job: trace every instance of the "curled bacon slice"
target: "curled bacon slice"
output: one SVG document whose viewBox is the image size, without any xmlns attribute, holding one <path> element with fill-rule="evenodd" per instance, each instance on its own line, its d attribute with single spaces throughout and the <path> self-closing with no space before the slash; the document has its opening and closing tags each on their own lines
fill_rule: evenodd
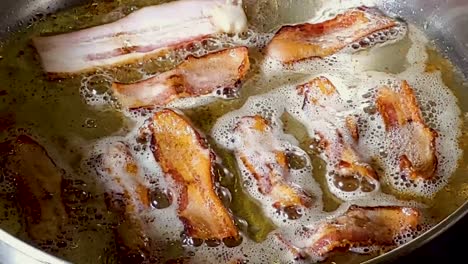
<svg viewBox="0 0 468 264">
<path fill-rule="evenodd" d="M 362 7 L 348 10 L 345 13 L 341 14 L 330 20 L 316 24 L 309 24 L 309 23 L 290 26 L 283 26 L 276 34 L 267 47 L 267 55 L 272 57 L 285 63 L 291 63 L 305 59 L 312 58 L 323 58 L 331 55 L 339 51 L 349 45 L 375 32 L 395 27 L 397 23 L 394 19 L 387 17 L 377 10 L 372 8 Z"/>
<path fill-rule="evenodd" d="M 357 176 L 362 177 L 372 183 L 378 182 L 378 175 L 373 168 L 368 163 L 364 162 L 361 156 L 357 152 L 351 144 L 345 142 L 341 133 L 336 131 L 336 139 L 329 140 L 323 135 L 319 133 L 316 133 L 319 139 L 319 145 L 325 152 L 326 157 L 330 160 L 337 160 L 339 161 L 336 165 L 334 172 L 339 175 L 343 177 L 355 177 Z"/>
<path fill-rule="evenodd" d="M 8 172 L 12 173 L 17 183 L 17 201 L 22 210 L 26 224 L 26 229 L 30 237 L 36 241 L 57 240 L 57 236 L 61 234 L 65 225 L 68 220 L 66 209 L 63 203 L 63 196 L 62 186 L 63 176 L 61 170 L 50 157 L 45 149 L 35 141 L 27 136 L 21 134 L 13 144 L 11 155 L 7 159 L 6 167 Z"/>
<path fill-rule="evenodd" d="M 184 1 L 176 1 L 154 6 L 145 7 L 115 22 L 78 31 L 54 36 L 36 37 L 33 42 L 41 58 L 43 67 L 47 73 L 57 76 L 93 71 L 100 67 L 105 67 L 113 65 L 133 62 L 154 56 L 168 48 L 178 48 L 181 44 L 208 36 L 216 33 L 242 29 L 242 27 L 237 26 L 239 19 L 232 21 L 226 18 L 224 13 L 234 8 L 229 4 L 225 4 L 225 0 L 186 0 Z M 242 9 L 239 5 L 235 10 L 241 19 L 246 19 Z"/>
<path fill-rule="evenodd" d="M 125 108 L 135 108 L 147 106 L 162 106 L 178 98 L 193 97 L 210 94 L 218 91 L 223 94 L 235 94 L 250 67 L 247 48 L 242 47 L 223 50 L 200 57 L 189 57 L 181 64 L 174 69 L 151 78 L 134 84 L 127 84 L 113 83 L 113 89 L 114 93 Z"/>
<path fill-rule="evenodd" d="M 306 247 L 304 251 L 308 254 L 316 257 L 323 258 L 329 253 L 338 249 L 347 249 L 351 247 L 380 246 L 394 246 L 396 237 L 401 234 L 408 231 L 415 231 L 420 221 L 420 213 L 417 209 L 409 207 L 361 207 L 353 206 L 343 215 L 338 217 L 330 222 L 324 223 L 311 232 L 310 245 Z"/>
<path fill-rule="evenodd" d="M 361 176 L 372 182 L 378 181 L 378 176 L 374 169 L 367 163 L 363 161 L 363 159 L 355 149 L 353 142 L 349 142 L 344 139 L 344 134 L 348 133 L 355 142 L 359 139 L 359 135 L 356 118 L 349 116 L 345 120 L 345 125 L 346 129 L 336 129 L 336 131 L 322 133 L 320 128 L 316 128 L 316 135 L 318 139 L 318 146 L 322 149 L 329 160 L 338 160 L 339 162 L 335 164 L 335 173 L 345 177 L 352 176 Z M 325 106 L 329 102 L 331 98 L 340 99 L 340 96 L 333 83 L 325 77 L 321 76 L 311 80 L 307 83 L 298 86 L 297 90 L 299 94 L 304 96 L 304 107 L 318 107 L 318 111 Z M 338 120 L 333 120 L 333 122 L 338 122 Z"/>
<path fill-rule="evenodd" d="M 436 131 L 426 125 L 423 119 L 415 96 L 413 90 L 406 81 L 403 80 L 400 91 L 396 92 L 387 87 L 383 87 L 378 91 L 377 106 L 378 110 L 383 119 L 387 131 L 397 133 L 407 133 L 410 138 L 409 144 L 404 146 L 405 153 L 400 156 L 400 170 L 411 179 L 430 179 L 434 177 L 438 164 L 438 160 L 436 154 L 436 139 L 438 135 Z"/>
<path fill-rule="evenodd" d="M 267 121 L 260 115 L 243 117 L 237 124 L 234 132 L 240 135 L 239 139 L 243 141 L 242 147 L 236 151 L 236 155 L 253 175 L 257 181 L 259 190 L 262 194 L 270 196 L 274 201 L 273 206 L 278 209 L 283 209 L 287 208 L 295 209 L 311 207 L 311 197 L 298 187 L 287 181 L 290 173 L 287 163 L 286 153 L 275 144 L 278 140 L 273 133 L 272 128 Z"/>
<path fill-rule="evenodd" d="M 239 236 L 237 229 L 229 213 L 215 192 L 213 184 L 213 171 L 214 154 L 206 145 L 202 137 L 185 118 L 171 110 L 166 109 L 156 113 L 153 118 L 152 128 L 153 132 L 154 155 L 167 177 L 171 177 L 180 188 L 179 193 L 179 203 L 178 214 L 185 226 L 187 235 L 199 239 L 221 239 Z"/>
<path fill-rule="evenodd" d="M 139 216 L 143 210 L 150 208 L 149 190 L 144 180 L 144 176 L 135 159 L 126 144 L 122 142 L 116 142 L 106 147 L 105 153 L 101 155 L 104 181 L 108 182 L 107 186 L 106 200 L 109 210 L 113 211 L 119 214 L 119 225 L 116 231 L 119 244 L 119 254 L 126 258 L 131 257 L 145 258 L 147 253 L 149 240 L 145 233 L 143 221 Z"/>
</svg>

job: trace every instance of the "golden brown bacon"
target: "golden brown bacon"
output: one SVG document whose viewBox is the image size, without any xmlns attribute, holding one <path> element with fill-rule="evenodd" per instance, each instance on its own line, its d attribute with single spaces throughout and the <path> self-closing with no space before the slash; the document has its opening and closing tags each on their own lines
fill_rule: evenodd
<svg viewBox="0 0 468 264">
<path fill-rule="evenodd" d="M 378 180 L 378 175 L 370 165 L 363 161 L 362 157 L 356 152 L 352 144 L 349 143 L 344 140 L 344 133 L 349 133 L 352 138 L 356 141 L 359 139 L 359 134 L 357 124 L 357 122 L 354 117 L 348 116 L 345 122 L 346 130 L 338 130 L 334 132 L 337 138 L 326 138 L 324 133 L 316 131 L 316 135 L 318 138 L 318 146 L 324 151 L 329 160 L 340 160 L 336 165 L 335 172 L 342 176 L 361 176 L 373 181 Z M 307 83 L 298 86 L 297 90 L 300 95 L 304 95 L 304 107 L 308 106 L 313 107 L 318 106 L 320 107 L 325 97 L 338 97 L 340 96 L 334 85 L 325 77 L 317 77 Z"/>
<path fill-rule="evenodd" d="M 149 239 L 145 233 L 143 221 L 140 217 L 142 211 L 150 207 L 149 190 L 144 180 L 142 172 L 127 145 L 121 142 L 115 142 L 107 147 L 106 151 L 102 156 L 102 163 L 105 181 L 109 182 L 107 194 L 107 203 L 110 211 L 114 211 L 119 214 L 119 225 L 116 231 L 119 243 L 119 253 L 122 257 L 129 258 L 134 258 L 133 263 L 138 259 L 145 258 L 148 250 Z"/>
<path fill-rule="evenodd" d="M 183 222 L 188 236 L 201 239 L 221 239 L 239 236 L 237 229 L 229 213 L 215 192 L 213 184 L 213 175 L 212 168 L 215 156 L 206 145 L 202 137 L 185 118 L 171 110 L 166 109 L 156 113 L 153 118 L 152 128 L 153 132 L 154 155 L 167 177 L 171 177 L 180 188 L 178 215 Z"/>
<path fill-rule="evenodd" d="M 218 90 L 222 93 L 233 94 L 240 88 L 241 83 L 250 67 L 248 55 L 248 49 L 244 47 L 239 47 L 223 50 L 200 57 L 189 57 L 174 69 L 151 78 L 134 84 L 126 84 L 114 83 L 113 86 L 114 93 L 118 98 L 122 105 L 127 108 L 135 108 L 149 106 L 163 106 L 172 101 L 178 98 L 194 97 L 211 94 Z"/>
<path fill-rule="evenodd" d="M 387 29 L 397 25 L 395 20 L 385 16 L 376 9 L 361 7 L 348 10 L 332 19 L 318 24 L 304 24 L 289 26 L 285 26 L 280 29 L 267 47 L 267 55 L 272 57 L 285 63 L 291 63 L 305 59 L 312 58 L 324 58 L 337 52 L 349 45 L 375 32 Z"/>
<path fill-rule="evenodd" d="M 57 240 L 57 235 L 61 234 L 64 226 L 68 220 L 67 212 L 62 201 L 62 184 L 63 176 L 60 168 L 57 167 L 44 148 L 28 136 L 22 135 L 13 143 L 13 149 L 7 159 L 6 168 L 14 177 L 17 183 L 17 200 L 22 210 L 26 224 L 26 228 L 30 237 L 36 241 Z"/>
<path fill-rule="evenodd" d="M 243 142 L 243 146 L 240 150 L 236 151 L 236 154 L 247 168 L 253 175 L 257 181 L 260 192 L 265 195 L 271 196 L 274 202 L 273 206 L 278 209 L 291 208 L 297 209 L 311 206 L 311 199 L 302 189 L 287 182 L 290 173 L 285 152 L 279 149 L 275 145 L 276 138 L 272 133 L 272 128 L 263 117 L 257 115 L 244 117 L 239 121 L 234 131 L 240 135 Z"/>
<path fill-rule="evenodd" d="M 394 246 L 396 237 L 406 231 L 415 231 L 420 221 L 420 213 L 417 209 L 409 207 L 361 207 L 353 206 L 343 215 L 338 217 L 330 222 L 323 224 L 315 230 L 313 232 L 311 239 L 312 244 L 305 249 L 305 252 L 313 256 L 324 258 L 329 253 L 338 249 L 347 249 L 351 247 L 380 246 Z"/>
<path fill-rule="evenodd" d="M 395 92 L 385 86 L 379 90 L 377 101 L 377 108 L 383 119 L 387 131 L 395 133 L 409 133 L 410 138 L 409 147 L 405 147 L 405 152 L 400 158 L 400 170 L 404 173 L 411 179 L 430 179 L 434 177 L 438 163 L 435 146 L 435 141 L 437 137 L 437 132 L 426 125 L 422 117 L 416 98 L 412 89 L 406 81 L 403 81 L 399 92 Z"/>
<path fill-rule="evenodd" d="M 353 116 L 347 116 L 345 120 L 345 124 L 348 131 L 352 137 L 356 142 L 359 140 L 359 134 L 358 123 L 358 118 L 357 118 Z"/>
</svg>

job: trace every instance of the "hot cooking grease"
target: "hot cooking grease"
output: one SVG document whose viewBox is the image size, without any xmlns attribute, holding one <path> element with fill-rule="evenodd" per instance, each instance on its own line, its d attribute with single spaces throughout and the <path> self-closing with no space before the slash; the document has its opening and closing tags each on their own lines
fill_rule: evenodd
<svg viewBox="0 0 468 264">
<path fill-rule="evenodd" d="M 408 205 L 423 208 L 426 218 L 417 233 L 402 234 L 396 242 L 403 244 L 449 214 L 467 198 L 455 190 L 467 184 L 462 167 L 457 169 L 462 152 L 458 141 L 464 129 L 456 95 L 462 88 L 455 78 L 448 82 L 447 73 L 454 74 L 450 64 L 436 53 L 428 50 L 428 40 L 418 28 L 403 23 L 393 31 L 384 32 L 326 59 L 305 61 L 291 66 L 284 66 L 264 58 L 261 51 L 273 36 L 274 29 L 284 23 L 295 23 L 307 20 L 315 22 L 328 19 L 340 12 L 341 1 L 311 1 L 306 5 L 314 12 L 306 12 L 297 5 L 285 6 L 279 1 L 243 1 L 251 26 L 247 32 L 236 35 L 222 35 L 194 43 L 177 52 L 172 52 L 143 64 L 127 66 L 59 81 L 48 81 L 43 74 L 34 51 L 28 44 L 31 37 L 39 34 L 69 31 L 114 20 L 144 5 L 161 3 L 166 1 L 122 0 L 115 3 L 104 2 L 76 8 L 47 17 L 14 36 L 0 48 L 0 78 L 4 80 L 1 105 L 5 118 L 14 122 L 10 129 L 2 132 L 2 137 L 7 140 L 24 131 L 33 135 L 47 150 L 56 163 L 66 171 L 67 189 L 65 202 L 72 206 L 71 221 L 61 238 L 39 247 L 75 263 L 117 263 L 114 231 L 119 217 L 106 209 L 104 192 L 119 188 L 116 183 L 102 177 L 99 155 L 115 142 L 125 142 L 143 170 L 144 178 L 150 190 L 172 196 L 177 186 L 164 176 L 151 151 L 150 141 L 144 130 L 153 110 L 123 111 L 109 89 L 113 81 L 128 82 L 144 79 L 171 68 L 190 54 L 200 56 L 219 49 L 240 45 L 249 46 L 252 67 L 238 97 L 222 100 L 216 95 L 175 101 L 169 106 L 181 109 L 206 136 L 208 141 L 218 155 L 217 190 L 242 233 L 242 244 L 230 247 L 230 241 L 196 241 L 183 235 L 183 226 L 177 216 L 176 196 L 164 206 L 157 206 L 138 215 L 144 222 L 144 230 L 153 241 L 149 246 L 159 263 L 187 256 L 193 263 L 225 263 L 236 260 L 252 263 L 299 263 L 277 236 L 296 240 L 298 244 L 305 242 L 304 229 L 311 229 L 320 222 L 343 214 L 351 203 L 363 206 L 392 205 Z M 319 168 L 319 156 L 310 151 L 309 142 L 317 127 L 331 125 L 318 120 L 325 115 L 303 109 L 303 98 L 297 94 L 295 87 L 319 76 L 324 76 L 334 84 L 345 102 L 343 108 L 333 114 L 343 118 L 354 114 L 367 121 L 360 128 L 359 152 L 379 167 L 380 183 L 365 191 L 362 185 L 345 189 L 325 173 L 330 168 Z M 270 199 L 260 194 L 253 178 L 231 152 L 240 147 L 232 130 L 240 117 L 258 114 L 270 120 L 277 142 L 271 142 L 271 148 L 294 150 L 295 155 L 302 158 L 301 165 L 291 169 L 291 180 L 314 196 L 313 206 L 300 212 L 301 217 L 296 220 L 272 208 Z M 396 175 L 398 150 L 391 151 L 390 144 L 407 144 L 406 136 L 388 138 L 382 119 L 372 109 L 378 88 L 385 85 L 397 91 L 402 80 L 407 80 L 414 89 L 427 124 L 439 132 L 436 145 L 439 162 L 436 179 L 430 182 L 404 180 Z M 3 196 L 0 227 L 29 242 L 20 220 L 22 216 L 14 203 L 14 185 L 7 176 L 0 179 Z M 337 255 L 328 261 L 360 262 L 370 256 Z M 363 4 L 372 5 L 371 1 L 346 1 L 346 8 Z M 304 127 L 295 127 L 283 119 L 286 114 Z M 379 248 L 352 248 L 353 252 L 370 252 Z M 443 204 L 439 198 L 451 194 L 450 204 Z M 443 75 L 437 70 L 428 70 L 428 64 L 442 68 Z M 335 210 L 325 210 L 330 203 L 337 203 Z"/>
</svg>

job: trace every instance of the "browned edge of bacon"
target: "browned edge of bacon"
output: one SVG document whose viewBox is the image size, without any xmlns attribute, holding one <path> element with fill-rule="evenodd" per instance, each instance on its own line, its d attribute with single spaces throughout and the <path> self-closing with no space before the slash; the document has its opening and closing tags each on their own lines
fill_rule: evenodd
<svg viewBox="0 0 468 264">
<path fill-rule="evenodd" d="M 146 80 L 131 84 L 114 83 L 112 86 L 114 93 L 124 107 L 129 108 L 133 108 L 155 106 L 163 106 L 174 100 L 179 98 L 196 97 L 204 95 L 211 94 L 215 92 L 228 97 L 236 94 L 250 67 L 247 47 L 236 47 L 215 52 L 199 57 L 189 56 L 183 62 L 173 69 Z"/>
<path fill-rule="evenodd" d="M 150 208 L 150 204 L 149 191 L 142 178 L 141 169 L 130 151 L 129 147 L 123 142 L 115 142 L 107 146 L 105 153 L 101 157 L 103 173 L 107 181 L 111 181 L 121 187 L 121 191 L 106 190 L 106 203 L 109 210 L 118 214 L 119 218 L 119 222 L 115 232 L 117 238 L 118 250 L 119 255 L 124 263 L 138 263 L 147 258 L 150 253 L 149 248 L 150 239 L 146 236 L 143 224 L 139 214 L 143 211 Z"/>
<path fill-rule="evenodd" d="M 284 26 L 277 32 L 272 40 L 268 45 L 266 51 L 267 55 L 279 60 L 284 63 L 291 63 L 310 58 L 323 58 L 331 55 L 373 33 L 394 27 L 398 24 L 395 20 L 384 15 L 378 10 L 374 8 L 362 7 L 350 9 L 330 20 L 315 24 L 308 23 L 295 25 Z"/>
<path fill-rule="evenodd" d="M 417 227 L 421 221 L 421 214 L 418 209 L 410 207 L 387 206 L 377 207 L 367 207 L 351 206 L 345 214 L 331 221 L 323 224 L 313 231 L 312 238 L 312 244 L 305 249 L 308 254 L 323 258 L 329 253 L 336 250 L 346 250 L 352 247 L 383 246 L 396 246 L 395 241 L 398 236 L 406 232 L 416 231 Z"/>
<path fill-rule="evenodd" d="M 352 144 L 348 143 L 344 140 L 344 133 L 349 133 L 356 143 L 359 139 L 359 132 L 356 117 L 352 116 L 347 116 L 345 122 L 346 130 L 336 130 L 337 140 L 331 140 L 326 138 L 324 134 L 316 131 L 316 135 L 318 138 L 318 145 L 321 150 L 325 151 L 325 155 L 330 158 L 333 157 L 338 157 L 340 161 L 335 169 L 338 174 L 346 177 L 359 175 L 366 178 L 372 182 L 378 180 L 378 175 L 372 166 L 362 161 L 362 157 L 357 153 Z M 295 88 L 299 94 L 304 96 L 304 107 L 311 105 L 321 106 L 319 102 L 320 97 L 336 95 L 339 95 L 333 83 L 325 77 L 321 76 L 315 78 L 304 84 L 299 85 Z M 315 97 L 312 93 L 312 89 L 315 89 L 321 93 Z"/>
<path fill-rule="evenodd" d="M 68 216 L 66 208 L 63 202 L 63 192 L 62 188 L 63 174 L 62 170 L 56 165 L 47 152 L 42 146 L 29 136 L 23 135 L 19 135 L 15 141 L 11 143 L 11 150 L 6 159 L 6 170 L 13 176 L 17 186 L 17 193 L 16 198 L 25 220 L 26 230 L 30 238 L 36 242 L 47 241 L 56 241 L 59 235 L 61 235 L 68 220 Z"/>
<path fill-rule="evenodd" d="M 259 191 L 264 195 L 271 196 L 274 202 L 272 207 L 287 211 L 296 211 L 301 208 L 309 208 L 312 204 L 312 199 L 310 195 L 296 186 L 294 186 L 287 182 L 290 175 L 290 170 L 287 163 L 287 156 L 284 150 L 276 150 L 272 153 L 261 153 L 262 150 L 249 149 L 249 151 L 256 151 L 258 155 L 252 156 L 237 150 L 236 154 L 257 181 Z M 259 115 L 242 117 L 234 129 L 236 133 L 240 133 L 241 135 L 249 130 L 255 131 L 262 134 L 262 136 L 272 138 L 272 141 L 274 136 L 271 132 L 272 129 L 268 121 Z M 261 160 L 262 155 L 269 154 L 274 155 L 276 159 L 274 164 Z M 254 164 L 258 164 L 260 161 L 262 169 L 257 168 Z M 252 148 L 250 145 L 245 148 Z M 265 174 L 261 171 L 267 171 Z"/>
<path fill-rule="evenodd" d="M 380 88 L 376 102 L 378 111 L 382 117 L 387 131 L 392 131 L 397 133 L 405 126 L 411 129 L 411 133 L 412 151 L 408 151 L 400 157 L 400 170 L 412 180 L 421 179 L 427 180 L 434 178 L 438 164 L 438 160 L 436 154 L 436 140 L 438 133 L 433 129 L 427 126 L 423 119 L 416 97 L 413 90 L 410 86 L 407 81 L 402 81 L 401 87 L 400 91 L 396 92 L 387 87 Z"/>
<path fill-rule="evenodd" d="M 170 109 L 165 109 L 154 113 L 152 128 L 153 132 L 152 142 L 154 150 L 154 155 L 166 176 L 172 178 L 180 189 L 179 195 L 178 214 L 185 227 L 185 231 L 188 236 L 199 239 L 208 240 L 214 239 L 219 240 L 239 237 L 238 231 L 228 210 L 224 207 L 214 188 L 213 179 L 213 167 L 215 159 L 214 153 L 209 149 L 200 133 L 196 130 L 186 118 Z"/>
<path fill-rule="evenodd" d="M 345 124 L 348 131 L 356 143 L 357 142 L 359 141 L 359 130 L 358 126 L 359 118 L 354 116 L 347 116 L 345 119 Z"/>
</svg>

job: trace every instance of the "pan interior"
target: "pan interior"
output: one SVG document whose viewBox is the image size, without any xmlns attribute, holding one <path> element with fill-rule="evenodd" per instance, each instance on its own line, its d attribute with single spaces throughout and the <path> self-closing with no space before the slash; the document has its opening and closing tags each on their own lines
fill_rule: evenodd
<svg viewBox="0 0 468 264">
<path fill-rule="evenodd" d="M 76 221 L 65 236 L 64 244 L 36 245 L 52 254 L 77 263 L 96 263 L 97 259 L 105 263 L 115 263 L 115 248 L 112 225 L 116 220 L 116 216 L 107 212 L 104 200 L 103 187 L 88 174 L 82 171 L 84 154 L 81 147 L 103 138 L 124 133 L 131 128 L 132 122 L 113 107 L 95 108 L 85 99 L 90 89 L 104 97 L 109 87 L 109 75 L 121 82 L 131 82 L 170 68 L 179 63 L 177 59 L 145 65 L 143 71 L 137 67 L 120 67 L 108 72 L 103 72 L 90 76 L 80 76 L 58 81 L 49 81 L 43 73 L 38 57 L 30 41 L 32 36 L 68 32 L 116 20 L 141 7 L 168 1 L 154 0 L 84 1 L 31 1 L 19 0 L 0 2 L 0 25 L 7 25 L 0 34 L 4 40 L 0 46 L 0 78 L 2 82 L 0 89 L 0 125 L 15 127 L 0 133 L 3 142 L 19 132 L 40 136 L 41 142 L 51 149 L 51 157 L 60 157 L 59 165 L 65 169 L 69 193 L 68 202 L 75 205 L 72 213 Z M 431 41 L 426 48 L 429 58 L 426 65 L 440 71 L 444 82 L 457 98 L 461 112 L 462 130 L 459 144 L 463 150 L 467 150 L 468 118 L 464 114 L 468 109 L 468 95 L 466 91 L 468 84 L 464 81 L 463 72 L 468 72 L 468 48 L 464 43 L 468 42 L 468 35 L 462 26 L 468 6 L 450 1 L 444 6 L 434 0 L 418 1 L 382 1 L 378 7 L 392 15 L 399 16 L 423 30 Z M 281 25 L 305 21 L 319 9 L 315 1 L 245 1 L 249 21 L 265 32 L 273 32 Z M 423 202 L 428 206 L 427 213 L 432 222 L 439 222 L 450 215 L 468 200 L 468 181 L 466 177 L 468 158 L 463 154 L 457 169 L 446 186 L 431 200 L 414 197 L 403 197 Z M 33 243 L 24 231 L 22 216 L 15 202 L 14 185 L 1 175 L 2 193 L 0 215 L 0 228 L 25 241 Z M 223 114 L 241 107 L 249 96 L 259 92 L 247 83 L 242 90 L 255 92 L 242 94 L 239 100 L 211 104 L 205 107 L 184 111 L 203 132 L 209 133 L 217 118 Z M 397 73 L 404 70 L 410 39 L 405 39 L 400 42 L 380 48 L 383 54 L 392 54 L 369 66 L 374 70 L 384 69 Z M 335 254 L 328 262 L 347 263 L 357 263 L 373 257 L 351 254 Z M 178 257 L 183 249 L 179 238 L 168 243 L 166 259 Z M 337 208 L 339 202 L 331 196 L 324 200 L 325 206 L 332 210 Z M 233 204 L 233 211 L 244 214 L 253 208 Z M 261 54 L 256 52 L 252 56 L 254 73 L 261 60 Z M 247 230 L 254 239 L 261 239 L 267 234 Z M 269 225 L 268 221 L 260 218 L 253 220 L 262 225 Z M 226 183 L 226 187 L 232 190 L 239 187 L 232 183 Z M 288 76 L 288 79 L 301 79 L 303 74 Z M 291 133 L 300 134 L 291 124 Z M 317 163 L 320 168 L 320 161 L 311 156 Z M 248 197 L 236 197 L 243 200 Z M 326 172 L 318 170 L 317 174 Z"/>
</svg>

